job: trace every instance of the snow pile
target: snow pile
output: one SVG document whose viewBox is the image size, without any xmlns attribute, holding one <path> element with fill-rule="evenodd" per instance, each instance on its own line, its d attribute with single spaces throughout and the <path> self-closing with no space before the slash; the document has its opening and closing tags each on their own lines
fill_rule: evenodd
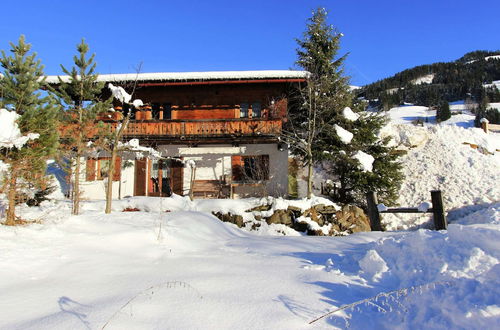
<svg viewBox="0 0 500 330">
<path fill-rule="evenodd" d="M 348 131 L 336 124 L 334 126 L 336 133 L 339 137 L 342 142 L 349 145 L 353 137 L 353 133 L 352 133 Z"/>
<path fill-rule="evenodd" d="M 381 277 L 389 270 L 385 262 L 375 250 L 369 250 L 366 254 L 362 259 L 358 261 L 359 266 L 361 270 L 361 275 L 366 279 L 371 280 L 377 283 Z"/>
<path fill-rule="evenodd" d="M 371 172 L 373 168 L 374 157 L 362 151 L 358 151 L 353 156 L 354 159 L 358 160 L 361 166 L 361 169 L 365 172 Z"/>
<path fill-rule="evenodd" d="M 21 133 L 16 121 L 21 117 L 15 111 L 9 111 L 2 108 L 0 111 L 0 148 L 16 148 L 18 149 L 25 145 L 28 141 L 36 139 L 39 137 L 39 133 L 29 133 L 23 136 Z"/>
<path fill-rule="evenodd" d="M 359 114 L 356 113 L 352 111 L 352 109 L 348 107 L 345 107 L 343 110 L 343 114 L 344 118 L 345 118 L 350 121 L 355 121 L 359 119 Z"/>
<path fill-rule="evenodd" d="M 500 149 L 500 135 L 491 133 L 487 134 L 477 128 L 467 129 L 453 125 L 434 125 L 426 127 L 418 127 L 411 125 L 390 125 L 389 131 L 392 131 L 397 141 L 402 136 L 410 136 L 416 132 L 424 132 L 428 139 L 418 148 L 410 149 L 401 159 L 403 166 L 403 171 L 406 178 L 400 191 L 398 202 L 401 206 L 414 207 L 421 203 L 430 201 L 430 190 L 442 190 L 446 210 L 453 210 L 463 208 L 467 208 L 471 205 L 482 204 L 486 205 L 496 202 L 500 199 L 500 189 L 498 185 L 500 178 L 500 153 L 495 150 Z M 429 221 L 429 216 L 421 216 L 398 214 L 383 215 L 383 221 L 387 223 L 389 229 L 401 229 L 416 226 Z"/>
<path fill-rule="evenodd" d="M 498 227 L 485 227 L 450 225 L 448 232 L 438 232 L 425 230 L 384 238 L 367 246 L 368 251 L 358 262 L 360 268 L 359 274 L 365 280 L 364 285 L 384 288 L 384 293 L 378 293 L 369 298 L 346 306 L 352 306 L 344 310 L 345 314 L 338 313 L 330 319 L 330 323 L 342 327 L 349 325 L 353 328 L 392 328 L 396 326 L 402 328 L 459 328 L 476 329 L 497 328 L 500 320 L 500 301 L 498 297 L 500 280 L 500 249 L 497 243 L 500 238 Z M 347 264 L 352 259 L 346 257 L 336 262 L 336 265 Z M 354 260 L 361 257 L 353 256 Z"/>
</svg>

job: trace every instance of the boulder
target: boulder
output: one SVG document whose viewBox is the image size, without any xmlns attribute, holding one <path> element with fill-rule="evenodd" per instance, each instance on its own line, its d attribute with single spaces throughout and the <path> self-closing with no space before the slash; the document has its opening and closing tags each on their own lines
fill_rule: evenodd
<svg viewBox="0 0 500 330">
<path fill-rule="evenodd" d="M 280 209 L 281 210 L 276 210 L 270 217 L 265 220 L 269 224 L 278 224 L 291 225 L 292 223 L 292 216 L 291 211 Z"/>
<path fill-rule="evenodd" d="M 313 206 L 313 208 L 318 212 L 322 214 L 335 214 L 337 210 L 336 209 L 333 205 L 330 205 L 318 204 Z"/>
<path fill-rule="evenodd" d="M 341 210 L 336 213 L 335 225 L 339 226 L 340 231 L 346 231 L 350 233 L 371 231 L 370 224 L 369 220 L 362 209 L 353 205 L 345 205 Z"/>
<path fill-rule="evenodd" d="M 232 223 L 236 225 L 241 228 L 242 227 L 244 226 L 243 216 L 229 213 L 213 212 L 213 215 L 220 219 L 221 221 L 226 222 Z"/>
</svg>

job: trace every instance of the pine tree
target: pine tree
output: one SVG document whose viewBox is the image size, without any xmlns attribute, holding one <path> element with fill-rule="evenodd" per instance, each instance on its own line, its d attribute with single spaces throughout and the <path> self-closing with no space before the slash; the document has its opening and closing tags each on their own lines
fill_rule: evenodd
<svg viewBox="0 0 500 330">
<path fill-rule="evenodd" d="M 41 88 L 45 86 L 43 67 L 36 58 L 36 53 L 29 54 L 32 45 L 25 43 L 25 37 L 21 35 L 17 45 L 10 42 L 12 55 L 8 56 L 3 50 L 1 54 L 0 63 L 3 69 L 3 77 L 0 81 L 1 98 L 0 106 L 15 112 L 19 115 L 18 125 L 22 134 L 34 133 L 39 134 L 38 138 L 29 142 L 24 147 L 2 150 L 1 160 L 10 167 L 4 177 L 9 205 L 5 225 L 12 225 L 16 224 L 15 206 L 20 190 L 28 185 L 42 188 L 45 183 L 45 173 L 47 160 L 55 155 L 58 143 L 57 116 L 58 109 L 51 94 L 42 97 Z"/>
<path fill-rule="evenodd" d="M 108 110 L 111 106 L 111 99 L 103 101 L 99 98 L 104 87 L 104 82 L 97 82 L 98 74 L 95 73 L 96 64 L 94 60 L 96 54 L 86 57 L 90 47 L 83 40 L 76 47 L 78 54 L 73 57 L 74 65 L 70 71 L 61 65 L 62 71 L 68 76 L 68 80 L 59 78 L 59 85 L 56 92 L 59 97 L 59 102 L 65 108 L 61 113 L 61 119 L 64 128 L 62 136 L 62 149 L 65 159 L 69 161 L 66 168 L 69 174 L 72 178 L 71 182 L 72 190 L 72 214 L 79 214 L 80 194 L 80 190 L 81 160 L 93 149 L 88 144 L 88 139 L 96 134 L 96 122 L 97 114 Z"/>
<path fill-rule="evenodd" d="M 342 35 L 326 22 L 326 11 L 321 8 L 316 10 L 308 21 L 307 27 L 302 40 L 296 39 L 299 46 L 297 51 L 298 57 L 296 64 L 310 73 L 305 84 L 296 89 L 290 99 L 289 119 L 285 127 L 285 137 L 291 146 L 293 153 L 302 158 L 308 169 L 308 183 L 307 194 L 310 199 L 312 194 L 313 165 L 322 156 L 318 153 L 317 143 L 325 128 L 334 122 L 339 110 L 348 105 L 351 99 L 347 78 L 343 74 L 343 63 L 345 55 L 336 59 L 339 48 L 339 42 Z"/>
<path fill-rule="evenodd" d="M 364 192 L 375 191 L 379 193 L 381 202 L 394 202 L 402 180 L 401 166 L 397 160 L 397 154 L 387 146 L 389 139 L 379 139 L 377 135 L 380 129 L 385 123 L 385 119 L 377 114 L 368 114 L 362 110 L 364 104 L 354 104 L 353 95 L 350 91 L 348 78 L 344 73 L 343 65 L 346 55 L 338 57 L 342 34 L 326 23 L 326 10 L 319 9 L 314 12 L 308 24 L 303 40 L 298 40 L 299 47 L 297 64 L 311 73 L 306 85 L 298 90 L 299 98 L 292 98 L 292 105 L 290 109 L 290 126 L 305 141 L 298 145 L 292 145 L 292 150 L 300 155 L 310 164 L 321 163 L 337 186 L 331 196 L 335 202 L 364 204 Z M 373 156 L 374 160 L 372 170 L 364 168 L 358 159 L 359 155 Z M 302 145 L 310 146 L 310 155 L 304 152 Z M 352 139 L 345 138 L 352 133 Z M 354 114 L 349 107 L 355 108 Z M 311 107 L 317 111 L 310 111 Z"/>
<path fill-rule="evenodd" d="M 451 118 L 451 113 L 450 109 L 449 104 L 446 100 L 441 100 L 438 105 L 436 113 L 436 118 L 437 122 L 440 122 L 445 121 Z"/>
</svg>

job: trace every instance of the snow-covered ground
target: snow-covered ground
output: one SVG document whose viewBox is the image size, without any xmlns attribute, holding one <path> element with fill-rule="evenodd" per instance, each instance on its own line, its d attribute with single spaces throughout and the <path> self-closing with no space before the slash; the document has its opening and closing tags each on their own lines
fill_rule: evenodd
<svg viewBox="0 0 500 330">
<path fill-rule="evenodd" d="M 192 202 L 187 197 L 155 198 L 130 198 L 114 202 L 113 214 L 104 215 L 104 201 L 84 201 L 81 216 L 70 216 L 70 204 L 64 200 L 45 202 L 38 208 L 19 207 L 18 213 L 24 218 L 38 220 L 34 225 L 13 227 L 0 226 L 0 329 L 303 329 L 330 328 L 379 329 L 391 328 L 412 329 L 500 329 L 500 208 L 498 135 L 485 133 L 470 126 L 470 118 L 454 119 L 439 125 L 434 124 L 433 114 L 424 109 L 409 106 L 390 110 L 392 122 L 383 133 L 392 135 L 407 153 L 403 158 L 406 180 L 401 190 L 400 205 L 416 206 L 430 199 L 430 189 L 442 189 L 450 223 L 447 231 L 425 230 L 429 217 L 382 217 L 389 227 L 400 231 L 359 233 L 344 237 L 290 236 L 273 236 L 280 228 L 270 226 L 256 232 L 249 232 L 219 221 L 209 211 L 241 213 L 257 205 L 260 200 L 200 200 Z M 429 117 L 423 127 L 407 124 L 422 115 Z M 273 209 L 286 208 L 288 201 L 273 200 Z M 302 200 L 291 204 L 306 209 L 312 201 Z M 138 208 L 140 212 L 120 212 L 126 208 Z"/>
<path fill-rule="evenodd" d="M 500 275 L 500 256 L 498 223 L 499 207 L 481 211 L 462 219 L 464 224 L 451 224 L 448 231 L 438 232 L 422 229 L 417 231 L 355 234 L 347 237 L 300 237 L 255 235 L 220 221 L 205 212 L 183 211 L 161 212 L 159 208 L 175 210 L 183 204 L 204 208 L 178 197 L 151 204 L 147 199 L 132 199 L 117 204 L 116 209 L 132 204 L 149 212 L 115 212 L 109 215 L 102 214 L 103 202 L 85 203 L 82 216 L 69 216 L 68 202 L 46 203 L 38 210 L 20 210 L 25 216 L 38 218 L 43 223 L 22 227 L 0 227 L 0 289 L 2 293 L 0 325 L 2 329 L 179 329 L 222 329 L 245 328 L 251 329 L 354 328 L 448 328 L 481 329 L 498 327 L 500 319 L 499 283 Z M 310 325 L 311 321 L 331 312 L 332 313 Z"/>
</svg>

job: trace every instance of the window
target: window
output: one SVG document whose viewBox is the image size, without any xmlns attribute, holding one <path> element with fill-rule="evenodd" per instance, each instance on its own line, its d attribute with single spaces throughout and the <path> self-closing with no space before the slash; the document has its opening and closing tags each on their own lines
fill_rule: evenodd
<svg viewBox="0 0 500 330">
<path fill-rule="evenodd" d="M 160 118 L 160 104 L 156 103 L 152 103 L 152 119 L 155 120 L 159 120 Z"/>
<path fill-rule="evenodd" d="M 232 167 L 233 181 L 240 182 L 253 182 L 258 181 L 269 180 L 269 155 L 260 155 L 258 156 L 232 156 Z"/>
<path fill-rule="evenodd" d="M 102 180 L 106 178 L 108 173 L 110 163 L 111 159 L 109 158 L 99 158 L 98 161 L 97 180 Z"/>
<path fill-rule="evenodd" d="M 97 158 L 88 158 L 86 164 L 86 181 L 90 181 L 103 180 L 107 177 L 107 174 L 111 160 L 111 157 L 101 157 Z M 115 163 L 113 181 L 119 181 L 121 176 L 121 161 L 120 157 L 117 157 Z"/>
<path fill-rule="evenodd" d="M 241 103 L 240 106 L 240 118 L 246 118 L 248 117 L 249 109 L 249 104 L 247 103 Z"/>
<path fill-rule="evenodd" d="M 171 103 L 164 103 L 163 106 L 163 119 L 171 119 L 171 110 L 172 106 Z"/>
<path fill-rule="evenodd" d="M 260 118 L 261 116 L 261 103 L 259 102 L 255 102 L 253 103 L 252 104 L 252 118 Z"/>
</svg>

